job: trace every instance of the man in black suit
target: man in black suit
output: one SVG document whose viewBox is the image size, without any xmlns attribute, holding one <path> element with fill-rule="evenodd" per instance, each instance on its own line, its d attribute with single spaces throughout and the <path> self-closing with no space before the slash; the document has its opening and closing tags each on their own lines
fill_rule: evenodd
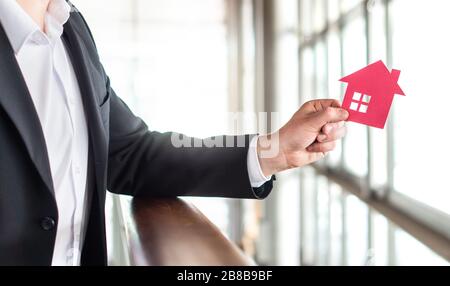
<svg viewBox="0 0 450 286">
<path fill-rule="evenodd" d="M 150 132 L 144 122 L 133 114 L 122 100 L 116 95 L 100 62 L 93 38 L 83 17 L 70 3 L 63 0 L 0 0 L 0 158 L 0 265 L 106 265 L 106 248 L 104 207 L 106 190 L 122 195 L 155 197 L 200 196 L 262 199 L 268 195 L 272 188 L 271 176 L 284 170 L 303 166 L 323 158 L 345 134 L 344 122 L 349 115 L 336 100 L 319 100 L 306 103 L 281 130 L 262 137 L 246 136 L 214 138 L 214 142 L 223 141 L 225 146 L 232 142 L 244 142 L 242 147 L 211 147 L 208 141 L 202 142 L 202 148 L 175 147 L 173 140 L 177 134 Z M 266 181 L 256 187 L 250 179 L 248 160 L 252 141 L 254 145 L 257 167 Z"/>
</svg>

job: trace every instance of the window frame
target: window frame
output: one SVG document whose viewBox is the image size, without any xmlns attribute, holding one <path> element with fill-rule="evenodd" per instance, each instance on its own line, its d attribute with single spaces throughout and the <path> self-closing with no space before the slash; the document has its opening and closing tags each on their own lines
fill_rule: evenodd
<svg viewBox="0 0 450 286">
<path fill-rule="evenodd" d="M 356 91 L 353 95 L 350 106 L 350 109 L 353 111 L 366 114 L 368 113 L 368 109 L 371 101 L 372 96 L 366 95 L 368 94 L 364 94 L 357 92 Z M 364 106 L 365 108 L 365 110 L 361 110 Z M 356 104 L 356 108 L 355 106 Z"/>
</svg>

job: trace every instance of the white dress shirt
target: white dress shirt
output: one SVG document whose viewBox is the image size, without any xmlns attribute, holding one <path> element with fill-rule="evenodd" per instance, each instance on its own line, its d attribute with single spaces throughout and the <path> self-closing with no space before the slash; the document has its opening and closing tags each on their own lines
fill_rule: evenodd
<svg viewBox="0 0 450 286">
<path fill-rule="evenodd" d="M 11 43 L 31 96 L 41 124 L 47 147 L 51 172 L 59 216 L 52 265 L 80 265 L 80 251 L 83 239 L 83 225 L 85 209 L 88 148 L 88 137 L 86 121 L 79 88 L 74 71 L 61 39 L 64 23 L 69 19 L 70 7 L 64 0 L 51 0 L 45 19 L 45 33 L 41 32 L 38 26 L 18 4 L 15 0 L 0 0 L 0 20 Z"/>
<path fill-rule="evenodd" d="M 10 41 L 15 53 L 17 61 L 22 72 L 37 112 L 46 142 L 59 216 L 52 265 L 61 265 L 74 266 L 79 265 L 85 229 L 84 223 L 87 203 L 86 188 L 88 151 L 88 131 L 80 90 L 73 67 L 61 38 L 63 31 L 63 26 L 69 19 L 71 7 L 65 0 L 50 0 L 45 19 L 45 33 L 40 30 L 38 26 L 32 19 L 18 4 L 15 0 L 0 0 L 0 21 Z M 256 150 L 257 136 L 251 142 L 247 160 L 249 177 L 252 187 L 259 187 L 271 178 L 265 178 L 261 170 Z"/>
</svg>

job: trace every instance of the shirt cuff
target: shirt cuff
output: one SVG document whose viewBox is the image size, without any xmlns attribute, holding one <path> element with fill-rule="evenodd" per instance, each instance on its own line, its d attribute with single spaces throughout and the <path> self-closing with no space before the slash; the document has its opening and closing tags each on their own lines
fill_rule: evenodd
<svg viewBox="0 0 450 286">
<path fill-rule="evenodd" d="M 271 180 L 271 177 L 266 177 L 262 171 L 259 160 L 258 156 L 257 151 L 258 136 L 254 136 L 251 140 L 247 156 L 247 164 L 249 177 L 251 185 L 254 188 L 259 188 L 267 182 Z"/>
</svg>

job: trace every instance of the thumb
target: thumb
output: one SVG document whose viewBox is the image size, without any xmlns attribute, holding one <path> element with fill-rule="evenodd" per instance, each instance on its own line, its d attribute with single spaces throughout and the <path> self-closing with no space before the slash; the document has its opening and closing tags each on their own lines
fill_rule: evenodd
<svg viewBox="0 0 450 286">
<path fill-rule="evenodd" d="M 329 123 L 334 123 L 344 121 L 348 119 L 349 115 L 349 114 L 345 109 L 333 107 L 327 107 L 327 108 L 314 114 L 311 119 L 311 124 L 318 130 L 319 130 L 325 125 Z"/>
</svg>

